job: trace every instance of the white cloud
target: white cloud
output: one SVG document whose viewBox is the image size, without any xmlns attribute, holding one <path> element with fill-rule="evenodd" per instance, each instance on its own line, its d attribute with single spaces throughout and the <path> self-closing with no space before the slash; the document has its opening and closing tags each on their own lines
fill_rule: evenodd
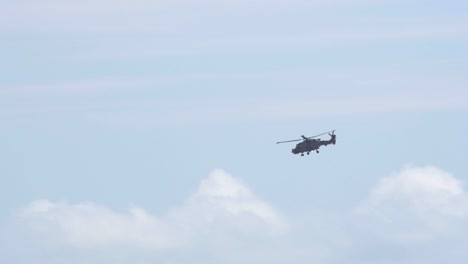
<svg viewBox="0 0 468 264">
<path fill-rule="evenodd" d="M 369 258 L 373 261 L 380 259 L 391 259 L 396 257 L 396 261 L 400 263 L 409 263 L 423 261 L 430 263 L 437 263 L 444 259 L 456 259 L 460 257 L 460 251 L 468 242 L 465 235 L 468 231 L 467 219 L 468 221 L 468 195 L 463 187 L 463 183 L 448 172 L 433 166 L 416 167 L 412 166 L 407 166 L 400 171 L 382 179 L 371 191 L 367 200 L 356 208 L 351 218 L 353 222 L 353 228 L 350 232 L 355 246 L 349 248 L 349 254 L 358 259 Z M 369 254 L 369 247 L 378 252 L 377 254 Z"/>
<path fill-rule="evenodd" d="M 252 218 L 261 220 L 261 224 L 267 227 L 272 231 L 276 233 L 281 233 L 287 230 L 287 225 L 284 219 L 274 210 L 272 206 L 256 197 L 245 184 L 221 170 L 218 169 L 213 172 L 209 178 L 202 181 L 198 190 L 188 201 L 189 206 L 198 210 L 204 210 L 205 216 L 214 212 L 224 212 L 231 216 L 235 216 L 235 221 L 243 221 L 240 223 L 248 223 L 242 220 Z"/>
<path fill-rule="evenodd" d="M 46 237 L 52 233 L 57 234 L 66 242 L 80 248 L 107 248 L 117 246 L 125 246 L 146 249 L 158 250 L 175 248 L 188 247 L 203 234 L 209 236 L 215 228 L 218 231 L 228 230 L 232 232 L 247 235 L 254 234 L 262 236 L 279 235 L 287 231 L 287 224 L 280 214 L 275 211 L 272 206 L 256 197 L 247 186 L 222 170 L 214 170 L 208 178 L 203 180 L 195 194 L 189 197 L 183 206 L 173 209 L 168 213 L 161 217 L 154 216 L 142 208 L 134 207 L 130 208 L 128 213 L 120 213 L 94 203 L 85 203 L 71 204 L 46 200 L 38 200 L 33 202 L 23 210 L 22 217 L 37 231 L 41 232 Z"/>
<path fill-rule="evenodd" d="M 408 166 L 398 173 L 382 179 L 376 187 L 372 191 L 367 205 L 375 208 L 384 207 L 389 205 L 393 206 L 397 205 L 407 207 L 418 212 L 427 212 L 463 216 L 468 216 L 468 196 L 464 190 L 462 182 L 451 175 L 451 174 L 433 166 L 421 167 L 414 167 Z"/>
<path fill-rule="evenodd" d="M 140 208 L 131 208 L 128 214 L 123 214 L 117 213 L 105 207 L 90 203 L 80 203 L 75 205 L 71 205 L 66 203 L 56 203 L 45 200 L 39 200 L 31 203 L 24 211 L 23 217 L 27 218 L 35 228 L 39 227 L 46 237 L 48 233 L 59 233 L 68 242 L 76 246 L 83 247 L 115 246 L 120 245 L 132 246 L 146 248 L 167 248 L 179 246 L 180 241 L 171 236 L 170 231 L 164 222 L 150 215 L 144 210 Z"/>
</svg>

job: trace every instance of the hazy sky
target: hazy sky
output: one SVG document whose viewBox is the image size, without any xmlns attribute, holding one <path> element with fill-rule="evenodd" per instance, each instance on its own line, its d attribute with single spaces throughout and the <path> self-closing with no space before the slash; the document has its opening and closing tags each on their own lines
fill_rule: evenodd
<svg viewBox="0 0 468 264">
<path fill-rule="evenodd" d="M 0 0 L 0 261 L 15 264 L 50 263 L 249 263 L 465 263 L 468 243 L 468 155 L 468 1 L 271 0 L 130 1 L 126 0 L 62 1 Z M 276 145 L 277 141 L 315 135 L 335 128 L 338 144 L 322 147 L 320 153 L 303 157 L 290 153 L 295 143 Z"/>
</svg>

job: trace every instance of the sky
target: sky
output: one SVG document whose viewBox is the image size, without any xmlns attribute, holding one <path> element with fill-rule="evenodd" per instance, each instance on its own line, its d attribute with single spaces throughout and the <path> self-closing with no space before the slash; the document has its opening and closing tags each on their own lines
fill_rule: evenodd
<svg viewBox="0 0 468 264">
<path fill-rule="evenodd" d="M 127 0 L 64 1 L 0 0 L 0 251 L 0 262 L 13 264 L 52 263 L 162 263 L 173 264 L 198 263 L 356 263 L 464 263 L 468 241 L 468 161 L 465 153 L 468 146 L 468 5 L 467 1 L 270 0 L 131 1 Z M 334 129 L 338 141 L 304 157 L 290 153 L 295 143 L 279 144 L 275 142 L 320 134 Z"/>
</svg>

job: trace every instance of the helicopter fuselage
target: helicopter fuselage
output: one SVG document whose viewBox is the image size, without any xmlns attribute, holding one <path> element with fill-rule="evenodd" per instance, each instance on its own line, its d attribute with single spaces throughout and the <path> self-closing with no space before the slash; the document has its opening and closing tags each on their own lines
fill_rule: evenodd
<svg viewBox="0 0 468 264">
<path fill-rule="evenodd" d="M 309 139 L 303 141 L 303 142 L 296 144 L 296 147 L 290 151 L 294 154 L 302 154 L 306 152 L 308 154 L 311 152 L 316 151 L 318 154 L 320 146 L 325 146 L 331 144 L 336 144 L 336 140 L 333 136 L 331 140 Z"/>
<path fill-rule="evenodd" d="M 318 153 L 319 153 L 319 148 L 322 146 L 326 146 L 330 144 L 336 144 L 336 135 L 334 134 L 335 130 L 333 130 L 311 137 L 306 137 L 302 135 L 302 142 L 301 142 L 295 145 L 297 146 L 290 151 L 294 154 L 301 154 L 301 156 L 304 156 L 304 153 L 310 154 L 310 152 L 314 151 Z M 315 138 L 328 133 L 330 135 L 330 139 L 328 140 L 314 139 Z M 275 144 L 292 142 L 296 141 L 300 141 L 301 139 L 293 139 L 295 140 L 280 141 Z"/>
</svg>

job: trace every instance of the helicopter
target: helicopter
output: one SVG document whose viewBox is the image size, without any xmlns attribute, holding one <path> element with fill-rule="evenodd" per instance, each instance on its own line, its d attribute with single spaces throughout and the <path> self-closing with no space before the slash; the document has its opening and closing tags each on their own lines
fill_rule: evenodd
<svg viewBox="0 0 468 264">
<path fill-rule="evenodd" d="M 333 130 L 321 134 L 310 137 L 306 137 L 302 134 L 302 139 L 300 139 L 284 141 L 277 142 L 276 144 L 291 142 L 293 142 L 303 140 L 303 142 L 298 143 L 295 148 L 293 148 L 291 152 L 294 154 L 301 154 L 303 157 L 305 152 L 308 155 L 314 151 L 319 154 L 319 148 L 322 146 L 326 146 L 330 144 L 336 144 L 336 135 L 334 134 L 335 130 Z M 329 140 L 313 139 L 315 138 L 326 134 L 329 134 L 331 138 Z"/>
</svg>

